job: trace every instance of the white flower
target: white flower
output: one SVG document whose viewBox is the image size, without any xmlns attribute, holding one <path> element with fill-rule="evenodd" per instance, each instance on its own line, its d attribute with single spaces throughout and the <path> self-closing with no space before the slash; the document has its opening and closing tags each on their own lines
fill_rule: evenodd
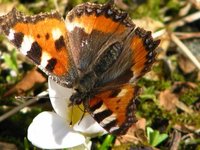
<svg viewBox="0 0 200 150">
<path fill-rule="evenodd" d="M 84 112 L 77 106 L 73 106 L 73 113 L 72 108 L 68 106 L 70 102 L 69 99 L 72 93 L 72 89 L 65 88 L 59 85 L 50 79 L 49 80 L 49 93 L 51 102 L 55 112 L 43 112 L 36 116 L 31 124 L 28 129 L 28 138 L 32 143 L 34 145 L 41 148 L 46 149 L 55 149 L 68 148 L 85 149 L 89 149 L 92 143 L 89 141 L 90 137 L 97 136 L 97 135 L 107 133 L 90 115 L 86 113 L 81 121 L 80 120 Z M 73 123 L 73 127 L 70 126 L 70 121 L 74 122 Z"/>
</svg>

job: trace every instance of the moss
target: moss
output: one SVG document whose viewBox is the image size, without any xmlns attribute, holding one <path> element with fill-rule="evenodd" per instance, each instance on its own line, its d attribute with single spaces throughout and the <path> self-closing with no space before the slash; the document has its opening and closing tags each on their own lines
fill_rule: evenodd
<svg viewBox="0 0 200 150">
<path fill-rule="evenodd" d="M 147 119 L 147 125 L 150 126 L 151 126 L 152 122 L 155 122 L 153 121 L 156 117 L 157 119 L 158 114 L 161 118 L 162 117 L 162 113 L 161 109 L 151 100 L 149 99 L 147 100 L 146 98 L 146 100 L 142 102 L 138 105 L 137 106 L 137 115 L 139 116 Z"/>
<path fill-rule="evenodd" d="M 200 117 L 198 112 L 196 113 L 191 114 L 183 113 L 183 112 L 179 114 L 177 113 L 168 113 L 170 112 L 166 113 L 167 117 L 170 121 L 172 126 L 176 124 L 178 124 L 184 126 L 192 126 L 196 128 L 199 128 L 200 126 Z"/>
<path fill-rule="evenodd" d="M 180 96 L 180 100 L 186 104 L 188 105 L 192 105 L 193 104 L 199 100 L 200 100 L 199 97 L 200 99 L 200 82 L 197 87 L 198 88 L 193 89 L 189 89 L 181 95 Z"/>
<path fill-rule="evenodd" d="M 179 11 L 180 7 L 181 7 L 180 2 L 180 0 L 170 0 L 167 2 L 167 6 L 169 10 L 170 9 L 174 11 Z"/>
<path fill-rule="evenodd" d="M 153 0 L 147 0 L 147 2 L 140 5 L 134 10 L 134 14 L 133 12 L 130 12 L 132 18 L 140 18 L 146 16 L 148 16 L 155 19 L 159 20 L 161 19 L 159 13 L 161 1 L 160 0 L 156 0 L 152 1 Z"/>
<path fill-rule="evenodd" d="M 139 81 L 138 85 L 141 87 L 150 87 L 154 89 L 154 90 L 158 90 L 160 91 L 170 88 L 172 84 L 170 80 L 161 80 L 163 79 L 159 80 L 155 81 L 156 80 L 151 80 L 144 78 L 143 78 Z M 152 92 L 152 94 L 156 94 L 154 93 Z"/>
</svg>

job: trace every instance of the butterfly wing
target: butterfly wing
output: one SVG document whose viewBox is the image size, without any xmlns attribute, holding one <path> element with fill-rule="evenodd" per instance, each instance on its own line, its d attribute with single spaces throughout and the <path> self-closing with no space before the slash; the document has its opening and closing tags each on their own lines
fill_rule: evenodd
<svg viewBox="0 0 200 150">
<path fill-rule="evenodd" d="M 70 37 L 69 44 L 72 50 L 72 54 L 75 61 L 77 67 L 82 73 L 93 70 L 93 66 L 95 62 L 108 47 L 117 41 L 122 41 L 123 38 L 127 37 L 130 32 L 134 29 L 134 25 L 131 21 L 131 19 L 127 17 L 127 13 L 121 12 L 114 8 L 111 3 L 103 4 L 85 3 L 75 7 L 72 11 L 69 12 L 66 18 L 66 26 Z"/>
<path fill-rule="evenodd" d="M 126 85 L 121 86 L 111 90 L 107 90 L 99 93 L 89 100 L 84 102 L 85 108 L 101 126 L 110 133 L 116 135 L 120 135 L 125 134 L 130 126 L 137 121 L 135 115 L 135 108 L 136 110 L 135 100 L 137 96 L 138 92 L 138 87 L 134 87 L 130 84 L 126 84 Z"/>
<path fill-rule="evenodd" d="M 102 127 L 112 134 L 119 135 L 125 134 L 131 125 L 136 122 L 135 111 L 136 107 L 135 102 L 138 92 L 138 87 L 134 86 L 130 83 L 135 82 L 143 75 L 147 72 L 152 65 L 155 60 L 156 54 L 155 50 L 159 43 L 159 41 L 154 41 L 150 32 L 138 27 L 139 28 L 134 29 L 134 24 L 129 22 L 129 25 L 123 24 L 123 20 L 130 21 L 130 18 L 123 19 L 119 21 L 114 20 L 115 16 L 120 16 L 121 13 L 114 13 L 111 15 L 105 15 L 109 12 L 116 12 L 115 8 L 103 9 L 105 11 L 103 16 L 99 15 L 95 15 L 97 14 L 98 6 L 94 5 L 93 9 L 90 10 L 89 7 L 84 9 L 86 12 L 88 8 L 92 14 L 88 14 L 84 12 L 80 13 L 80 17 L 77 17 L 77 22 L 72 25 L 75 26 L 79 26 L 79 28 L 74 27 L 73 32 L 77 31 L 80 32 L 80 28 L 84 29 L 84 31 L 90 33 L 81 37 L 80 42 L 85 41 L 94 33 L 100 37 L 100 40 L 96 39 L 100 44 L 95 42 L 88 44 L 90 45 L 94 44 L 98 47 L 95 49 L 90 48 L 95 52 L 97 59 L 93 57 L 94 63 L 92 69 L 97 75 L 99 68 L 106 66 L 107 61 L 104 61 L 106 57 L 110 57 L 106 54 L 110 53 L 103 50 L 107 49 L 104 46 L 102 49 L 102 44 L 109 45 L 118 41 L 120 45 L 115 47 L 123 47 L 122 53 L 116 57 L 118 57 L 111 66 L 106 68 L 100 75 L 100 79 L 97 81 L 97 85 L 94 90 L 97 94 L 89 100 L 84 101 L 85 108 Z M 92 24 L 89 20 L 89 25 L 87 26 L 88 21 L 87 17 L 91 17 L 93 13 L 94 18 Z M 118 28 L 122 26 L 122 33 L 118 34 Z M 96 32 L 101 31 L 106 34 L 102 37 L 100 35 L 101 32 Z M 82 49 L 85 53 L 91 49 Z M 112 26 L 111 23 L 116 24 L 118 26 Z M 112 55 L 108 60 L 108 61 L 112 60 Z M 114 50 L 111 48 L 112 52 Z M 102 19 L 104 16 L 104 20 Z M 88 29 L 84 27 L 88 27 Z"/>
<path fill-rule="evenodd" d="M 14 9 L 6 15 L 0 17 L 0 32 L 4 32 L 7 37 L 23 54 L 29 58 L 45 72 L 49 75 L 55 80 L 66 86 L 70 87 L 76 75 L 76 71 L 73 66 L 74 66 L 73 62 L 71 59 L 70 53 L 68 49 L 67 42 L 68 38 L 64 20 L 62 18 L 58 12 L 47 13 L 43 13 L 38 15 L 32 16 L 26 16 L 19 12 L 15 9 Z"/>
<path fill-rule="evenodd" d="M 148 71 L 155 59 L 156 54 L 155 49 L 158 45 L 160 41 L 154 41 L 151 35 L 151 33 L 140 28 L 136 28 L 129 17 L 124 13 L 119 11 L 110 4 L 101 5 L 86 3 L 76 7 L 67 15 L 66 24 L 70 39 L 69 44 L 77 67 L 82 74 L 92 71 L 98 78 L 94 90 L 97 94 L 89 100 L 83 100 L 86 109 L 101 126 L 111 133 L 118 135 L 125 134 L 129 127 L 136 121 L 134 112 L 135 110 L 135 101 L 138 91 L 138 87 L 132 86 L 129 82 L 135 82 L 140 77 Z M 117 55 L 113 54 L 117 52 Z"/>
<path fill-rule="evenodd" d="M 155 49 L 158 45 L 160 40 L 154 41 L 151 35 L 151 32 L 146 31 L 139 27 L 135 29 L 135 26 L 130 17 L 128 17 L 127 13 L 122 12 L 115 8 L 112 3 L 102 4 L 104 5 L 98 4 L 85 3 L 75 7 L 72 11 L 69 12 L 66 18 L 66 26 L 68 31 L 68 35 L 70 38 L 69 43 L 75 63 L 81 74 L 96 69 L 96 63 L 102 59 L 103 59 L 105 51 L 114 43 L 120 42 L 123 49 L 121 53 L 111 67 L 101 74 L 99 81 L 101 81 L 100 86 L 106 85 L 107 83 L 112 81 L 122 75 L 126 72 L 130 73 L 129 79 L 128 79 L 123 83 L 132 82 L 136 80 L 148 71 L 155 59 L 156 54 Z"/>
<path fill-rule="evenodd" d="M 131 83 L 135 82 L 142 76 L 149 71 L 152 65 L 155 61 L 155 59 L 157 54 L 155 49 L 156 49 L 159 44 L 160 40 L 155 41 L 152 37 L 151 32 L 145 30 L 141 28 L 137 27 L 136 29 L 132 31 L 132 32 L 122 45 L 124 48 L 123 50 L 112 66 L 102 76 L 100 80 L 101 81 L 103 81 L 101 85 L 107 87 L 111 85 L 113 86 L 118 85 L 125 84 L 129 82 Z"/>
<path fill-rule="evenodd" d="M 138 27 L 134 30 L 134 34 L 131 40 L 130 49 L 132 53 L 132 62 L 131 71 L 133 72 L 133 76 L 132 81 L 136 80 L 150 70 L 150 69 L 152 65 L 155 61 L 155 58 L 157 54 L 155 50 L 159 44 L 160 42 L 160 40 L 158 40 L 154 41 L 152 37 L 151 32 Z"/>
<path fill-rule="evenodd" d="M 108 82 L 102 87 L 98 87 L 94 90 L 100 92 L 93 97 L 89 102 L 84 102 L 87 103 L 86 108 L 97 122 L 105 129 L 110 133 L 117 135 L 125 134 L 128 129 L 132 124 L 136 122 L 135 113 L 136 106 L 135 105 L 135 101 L 137 97 L 139 87 L 133 86 L 131 82 L 137 83 L 136 82 L 141 76 L 147 72 L 152 65 L 155 60 L 156 53 L 155 50 L 159 43 L 159 41 L 154 41 L 151 35 L 151 33 L 140 28 L 136 28 L 131 36 L 130 41 L 130 46 L 125 49 L 123 53 L 117 60 L 113 66 L 104 75 L 103 73 L 103 78 L 100 82 L 107 80 Z M 124 67 L 128 69 L 121 74 L 117 73 L 120 74 L 117 78 L 113 78 L 113 74 L 115 74 L 120 69 Z M 125 63 L 129 65 L 125 67 Z"/>
</svg>

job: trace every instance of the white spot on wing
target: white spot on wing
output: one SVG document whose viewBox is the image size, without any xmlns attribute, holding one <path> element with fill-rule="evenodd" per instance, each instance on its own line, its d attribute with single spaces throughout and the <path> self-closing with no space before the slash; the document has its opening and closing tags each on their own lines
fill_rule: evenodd
<svg viewBox="0 0 200 150">
<path fill-rule="evenodd" d="M 115 127 L 110 128 L 109 132 L 112 132 L 119 129 L 119 126 L 115 126 Z"/>
<path fill-rule="evenodd" d="M 104 111 L 108 109 L 107 108 L 103 103 L 102 106 L 94 111 L 93 113 L 96 114 Z"/>
<path fill-rule="evenodd" d="M 44 51 L 42 53 L 42 58 L 41 56 L 42 60 L 41 58 L 40 68 L 45 68 L 48 64 L 48 60 L 52 58 L 51 57 L 49 54 Z"/>
<path fill-rule="evenodd" d="M 66 24 L 66 27 L 69 32 L 72 32 L 74 29 L 75 28 L 73 23 L 70 23 Z"/>
<path fill-rule="evenodd" d="M 92 30 L 92 28 L 88 28 L 88 26 L 86 29 L 83 23 L 81 22 L 76 21 L 72 21 L 72 22 L 68 20 L 66 20 L 66 28 L 69 32 L 73 32 L 73 31 L 76 27 L 79 28 L 83 29 L 87 34 L 90 34 Z"/>
<path fill-rule="evenodd" d="M 66 24 L 66 27 L 69 32 L 72 32 L 76 26 L 77 27 L 82 28 L 81 24 L 77 23 L 78 22 L 74 22 L 72 23 Z"/>
<path fill-rule="evenodd" d="M 129 91 L 127 89 L 123 89 L 119 92 L 121 93 L 118 93 L 117 97 L 122 97 Z"/>
<path fill-rule="evenodd" d="M 10 28 L 8 38 L 10 40 L 14 40 L 14 36 L 15 32 L 12 28 L 11 30 Z"/>
<path fill-rule="evenodd" d="M 100 122 L 101 125 L 102 123 L 105 127 L 105 125 L 110 123 L 111 121 L 116 120 L 117 115 L 113 113 L 113 114 L 107 117 Z"/>
<path fill-rule="evenodd" d="M 33 42 L 35 41 L 33 37 L 29 35 L 27 36 L 25 35 L 23 39 L 23 41 L 21 45 L 20 52 L 21 50 L 22 54 L 27 55 L 27 53 L 31 48 Z"/>
<path fill-rule="evenodd" d="M 62 37 L 62 33 L 59 28 L 54 28 L 52 31 L 52 36 L 54 40 L 56 40 L 60 38 L 61 35 Z"/>
<path fill-rule="evenodd" d="M 70 32 L 72 32 L 75 28 L 76 27 L 84 29 L 84 28 L 83 24 L 82 24 L 78 22 L 73 22 L 67 21 L 66 26 L 67 30 Z M 88 33 L 88 31 L 84 31 L 87 33 Z"/>
</svg>

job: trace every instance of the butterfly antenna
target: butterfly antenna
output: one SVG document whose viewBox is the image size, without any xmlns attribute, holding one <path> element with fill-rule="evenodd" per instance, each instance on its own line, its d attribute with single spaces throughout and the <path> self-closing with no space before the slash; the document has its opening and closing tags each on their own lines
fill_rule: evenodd
<svg viewBox="0 0 200 150">
<path fill-rule="evenodd" d="M 86 111 L 86 110 L 85 106 L 83 111 L 81 108 L 80 108 L 83 112 L 83 114 L 80 120 L 79 121 L 78 125 L 79 125 L 85 115 Z M 89 98 L 90 100 L 90 95 Z"/>
<path fill-rule="evenodd" d="M 78 108 L 83 112 L 85 111 L 78 105 Z"/>
<path fill-rule="evenodd" d="M 85 110 L 87 109 L 84 109 L 83 114 L 81 117 L 81 118 L 78 123 L 78 126 L 80 124 L 82 120 L 85 115 L 86 111 Z"/>
<path fill-rule="evenodd" d="M 71 116 L 70 123 L 69 125 L 72 126 L 72 122 L 74 109 L 73 110 L 74 106 L 74 101 L 70 104 L 68 105 L 71 106 L 72 106 Z"/>
</svg>

